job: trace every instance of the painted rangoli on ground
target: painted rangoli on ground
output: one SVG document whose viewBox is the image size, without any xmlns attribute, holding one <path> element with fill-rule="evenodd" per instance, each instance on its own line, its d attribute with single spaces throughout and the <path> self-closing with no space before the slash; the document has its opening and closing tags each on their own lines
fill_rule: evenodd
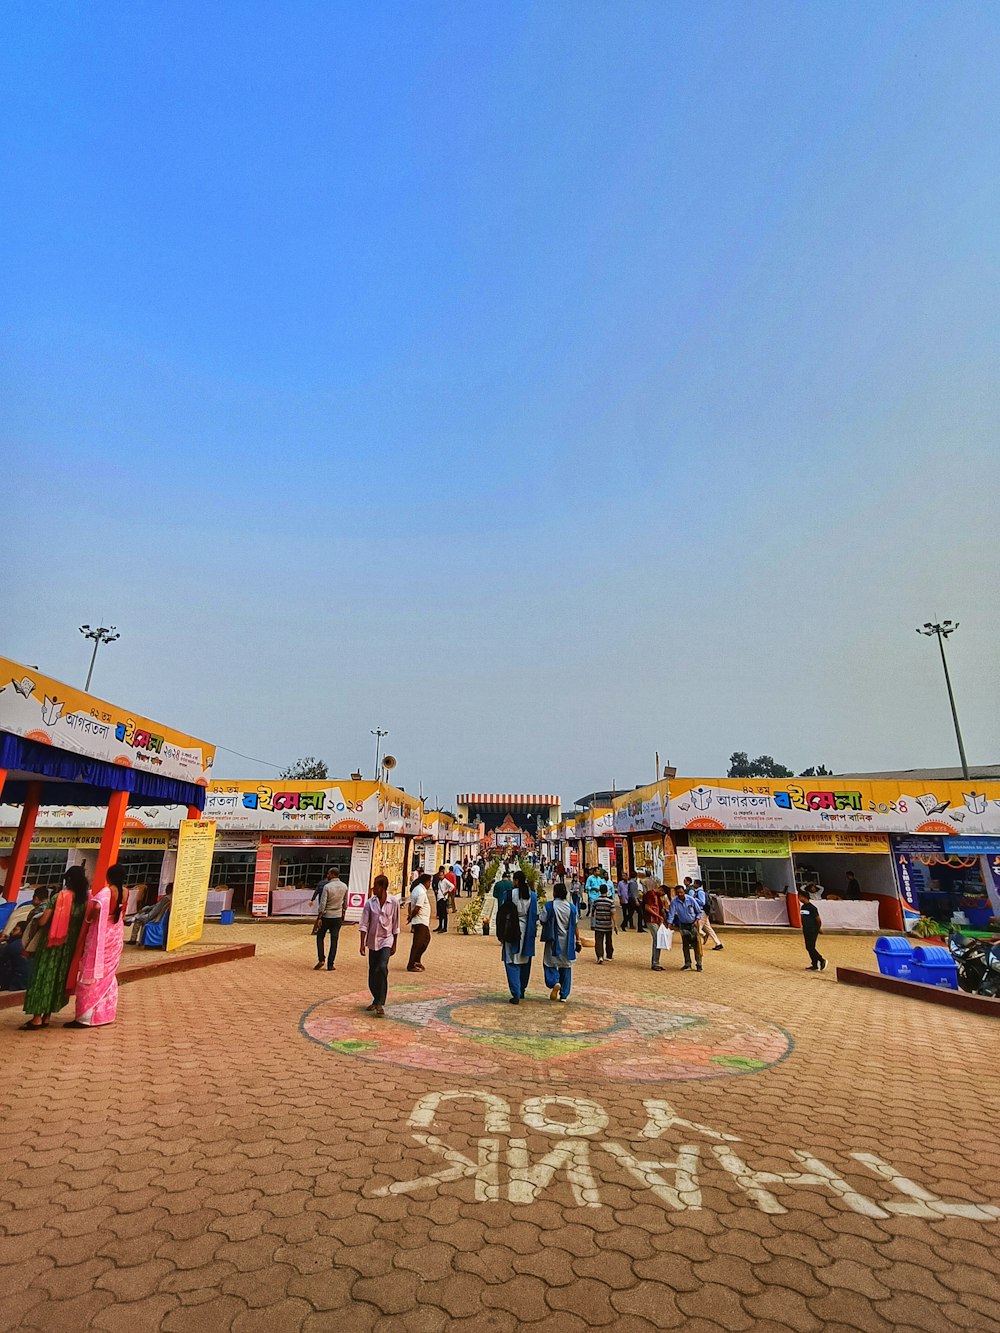
<svg viewBox="0 0 1000 1333">
<path fill-rule="evenodd" d="M 507 994 L 487 985 L 394 985 L 382 1020 L 363 1011 L 370 998 L 365 990 L 323 1001 L 309 1009 L 300 1021 L 303 1035 L 334 1052 L 374 1063 L 476 1077 L 503 1075 L 550 1082 L 589 1080 L 643 1083 L 713 1078 L 759 1072 L 782 1060 L 791 1051 L 791 1039 L 782 1029 L 722 1005 L 653 994 L 637 995 L 589 988 L 586 997 L 562 1006 L 543 997 L 511 1006 Z"/>
</svg>

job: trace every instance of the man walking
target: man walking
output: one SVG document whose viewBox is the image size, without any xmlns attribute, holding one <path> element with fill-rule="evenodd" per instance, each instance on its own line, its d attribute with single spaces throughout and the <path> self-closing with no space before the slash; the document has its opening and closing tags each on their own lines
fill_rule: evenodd
<svg viewBox="0 0 1000 1333">
<path fill-rule="evenodd" d="M 411 948 L 406 971 L 425 971 L 421 959 L 430 942 L 430 919 L 431 911 L 428 890 L 430 883 L 430 876 L 425 873 L 420 875 L 411 887 L 407 913 L 407 917 L 412 933 Z"/>
<path fill-rule="evenodd" d="M 592 919 L 595 936 L 595 953 L 598 964 L 603 964 L 606 955 L 608 961 L 612 961 L 614 952 L 612 939 L 613 933 L 617 933 L 614 917 L 614 903 L 608 892 L 608 885 L 602 881 L 592 912 Z"/>
<path fill-rule="evenodd" d="M 815 885 L 808 885 L 799 890 L 801 922 L 805 946 L 811 961 L 809 970 L 826 971 L 827 961 L 818 951 L 817 946 L 818 937 L 822 928 L 822 923 L 818 908 L 811 900 Z"/>
<path fill-rule="evenodd" d="M 368 953 L 368 983 L 373 1002 L 365 1009 L 379 1019 L 384 1017 L 384 1006 L 387 995 L 389 959 L 396 951 L 399 928 L 399 899 L 388 895 L 388 878 L 380 874 L 374 880 L 372 894 L 365 903 L 360 920 L 360 953 L 363 958 Z"/>
<path fill-rule="evenodd" d="M 316 936 L 318 961 L 313 970 L 321 970 L 324 965 L 324 945 L 327 935 L 329 939 L 328 954 L 325 967 L 330 971 L 335 970 L 335 959 L 337 954 L 340 932 L 346 912 L 348 886 L 340 879 L 338 870 L 331 868 L 327 873 L 327 877 L 320 890 Z"/>
<path fill-rule="evenodd" d="M 684 886 L 677 886 L 676 895 L 671 903 L 667 919 L 670 926 L 677 926 L 680 932 L 684 957 L 684 963 L 681 970 L 691 970 L 691 958 L 693 953 L 697 971 L 703 972 L 701 937 L 698 924 L 703 911 L 696 899 L 688 896 Z"/>
<path fill-rule="evenodd" d="M 701 909 L 701 916 L 698 923 L 699 933 L 703 940 L 709 936 L 714 942 L 713 951 L 721 951 L 724 947 L 709 920 L 707 895 L 701 880 L 696 879 L 688 896 L 696 898 Z"/>
</svg>

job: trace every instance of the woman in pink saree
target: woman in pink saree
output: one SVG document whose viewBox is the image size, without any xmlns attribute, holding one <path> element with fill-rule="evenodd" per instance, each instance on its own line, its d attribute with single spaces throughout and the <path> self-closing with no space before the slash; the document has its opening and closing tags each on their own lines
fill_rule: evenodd
<svg viewBox="0 0 1000 1333">
<path fill-rule="evenodd" d="M 118 988 L 116 973 L 123 950 L 125 924 L 123 911 L 126 894 L 124 887 L 124 870 L 117 865 L 109 868 L 107 875 L 107 886 L 92 896 L 87 911 L 84 939 L 76 985 L 76 1017 L 65 1027 L 78 1028 L 106 1025 L 114 1022 L 117 1014 Z"/>
</svg>

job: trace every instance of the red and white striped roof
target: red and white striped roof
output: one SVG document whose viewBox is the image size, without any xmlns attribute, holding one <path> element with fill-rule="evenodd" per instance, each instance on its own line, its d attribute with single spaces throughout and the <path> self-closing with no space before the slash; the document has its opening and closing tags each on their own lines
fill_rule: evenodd
<svg viewBox="0 0 1000 1333">
<path fill-rule="evenodd" d="M 511 794 L 471 793 L 469 794 L 459 794 L 455 800 L 461 805 L 484 806 L 554 806 L 562 804 L 559 796 L 550 794 Z"/>
</svg>

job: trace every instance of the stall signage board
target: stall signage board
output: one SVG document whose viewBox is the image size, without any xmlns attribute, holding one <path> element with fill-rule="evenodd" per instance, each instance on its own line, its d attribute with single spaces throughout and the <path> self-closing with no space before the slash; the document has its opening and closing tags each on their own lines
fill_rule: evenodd
<svg viewBox="0 0 1000 1333">
<path fill-rule="evenodd" d="M 50 849 L 91 849 L 101 847 L 102 830 L 73 832 L 51 832 L 42 830 L 34 833 L 31 842 L 31 851 Z M 122 834 L 119 846 L 121 851 L 144 850 L 164 850 L 170 845 L 170 835 L 166 833 L 136 833 L 127 831 Z M 12 847 L 15 839 L 16 829 L 0 830 L 0 848 Z"/>
<path fill-rule="evenodd" d="M 167 937 L 167 952 L 198 940 L 202 937 L 210 873 L 214 851 L 216 828 L 214 820 L 182 820 L 179 832 L 177 858 Z"/>
<path fill-rule="evenodd" d="M 203 785 L 209 780 L 216 749 L 203 741 L 172 730 L 119 706 L 43 675 L 36 670 L 0 656 L 0 700 L 0 730 L 85 757 L 126 766 L 164 778 Z"/>
<path fill-rule="evenodd" d="M 783 859 L 789 856 L 789 838 L 784 835 L 751 832 L 735 834 L 719 833 L 695 833 L 691 835 L 691 842 L 697 852 L 699 859 L 714 857 L 752 859 Z"/>
<path fill-rule="evenodd" d="M 369 893 L 374 847 L 374 839 L 370 837 L 359 837 L 354 840 L 348 882 L 348 890 L 345 919 L 354 922 L 360 920 L 362 910 Z"/>
<path fill-rule="evenodd" d="M 763 830 L 909 833 L 953 836 L 1000 835 L 1000 783 L 918 782 L 865 781 L 849 778 L 826 777 L 805 779 L 670 779 L 668 823 L 673 830 Z"/>
<path fill-rule="evenodd" d="M 691 846 L 677 847 L 675 852 L 676 882 L 681 883 L 686 878 L 697 879 L 702 878 L 698 858 L 698 848 Z"/>
<path fill-rule="evenodd" d="M 943 842 L 943 849 L 947 854 L 1000 856 L 1000 837 L 944 837 Z"/>
<path fill-rule="evenodd" d="M 615 833 L 624 834 L 658 829 L 666 823 L 666 784 L 656 783 L 616 797 L 613 803 L 613 821 Z"/>
<path fill-rule="evenodd" d="M 888 837 L 883 834 L 802 832 L 791 835 L 790 845 L 792 852 L 809 852 L 818 853 L 829 852 L 853 854 L 889 854 L 890 849 Z"/>
<path fill-rule="evenodd" d="M 944 844 L 942 839 L 937 837 L 912 837 L 896 836 L 891 839 L 891 844 L 894 854 L 904 854 L 917 859 L 928 859 L 932 861 L 938 861 L 944 854 Z"/>
<path fill-rule="evenodd" d="M 268 783 L 248 780 L 211 783 L 206 796 L 205 815 L 216 819 L 221 830 L 253 830 L 316 833 L 366 833 L 384 830 L 413 835 L 421 834 L 423 820 L 422 801 L 386 784 L 372 781 L 292 781 Z"/>
</svg>

